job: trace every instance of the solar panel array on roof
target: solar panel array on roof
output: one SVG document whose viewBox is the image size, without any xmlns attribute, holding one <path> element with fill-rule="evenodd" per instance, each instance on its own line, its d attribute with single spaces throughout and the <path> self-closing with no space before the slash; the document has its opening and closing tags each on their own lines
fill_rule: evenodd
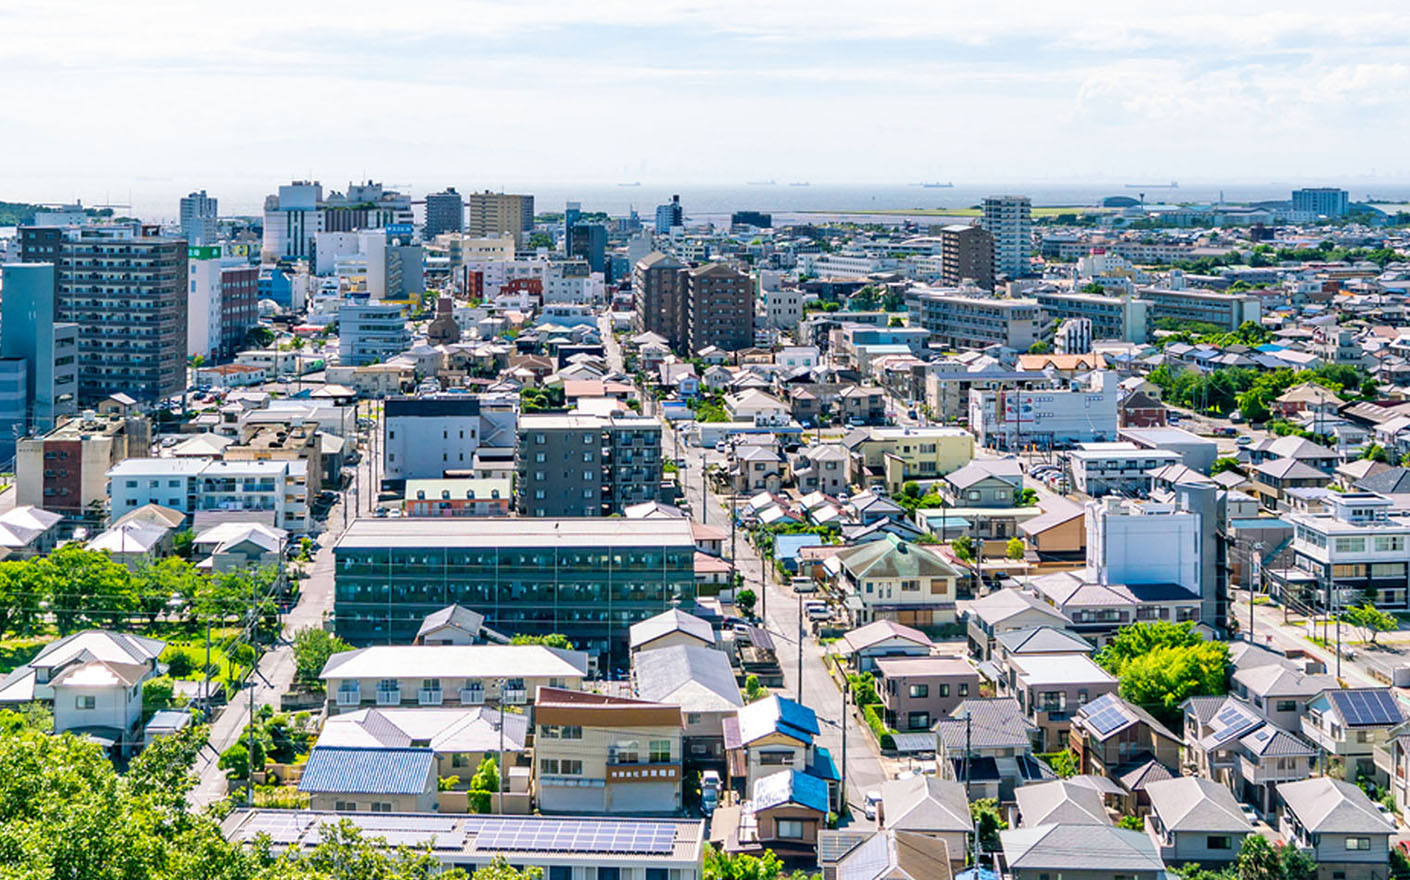
<svg viewBox="0 0 1410 880">
<path fill-rule="evenodd" d="M 434 840 L 434 848 L 438 850 L 458 850 L 464 847 L 467 832 L 456 829 L 456 819 L 428 816 L 384 816 L 351 814 L 345 818 L 355 824 L 368 838 L 382 838 L 389 847 L 421 847 Z M 305 845 L 315 846 L 322 841 L 321 826 L 311 831 L 305 839 Z"/>
<path fill-rule="evenodd" d="M 639 822 L 621 823 L 569 820 L 550 823 L 518 819 L 489 819 L 478 825 L 476 847 L 481 850 L 546 852 L 555 851 L 643 854 L 669 854 L 674 846 L 675 824 L 665 822 Z"/>
<path fill-rule="evenodd" d="M 1387 690 L 1373 690 L 1369 691 L 1331 691 L 1328 695 L 1336 704 L 1346 724 L 1351 727 L 1371 726 L 1400 723 L 1403 715 L 1393 694 Z"/>
<path fill-rule="evenodd" d="M 1134 719 L 1115 695 L 1106 694 L 1084 707 L 1085 723 L 1099 734 L 1105 736 L 1120 728 Z"/>
<path fill-rule="evenodd" d="M 268 835 L 272 843 L 284 845 L 296 843 L 313 822 L 313 818 L 302 814 L 256 814 L 240 828 L 240 836 L 243 841 L 249 841 L 262 834 Z"/>
</svg>

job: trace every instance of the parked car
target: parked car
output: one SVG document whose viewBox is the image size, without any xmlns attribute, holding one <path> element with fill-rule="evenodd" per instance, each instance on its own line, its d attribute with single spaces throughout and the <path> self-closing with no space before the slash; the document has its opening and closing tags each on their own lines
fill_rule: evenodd
<svg viewBox="0 0 1410 880">
<path fill-rule="evenodd" d="M 718 805 L 721 786 L 721 780 L 718 772 L 713 770 L 706 770 L 701 773 L 701 805 L 702 813 L 707 816 L 712 815 Z"/>
<path fill-rule="evenodd" d="M 1241 803 L 1239 806 L 1242 814 L 1247 821 L 1251 824 L 1255 824 L 1259 821 L 1259 817 L 1255 809 L 1250 805 Z"/>
<path fill-rule="evenodd" d="M 1235 442 L 1236 446 L 1242 448 L 1250 446 L 1253 444 L 1253 439 L 1248 435 L 1241 435 L 1237 437 Z"/>
<path fill-rule="evenodd" d="M 791 584 L 793 592 L 798 593 L 812 593 L 817 591 L 817 584 L 811 577 L 805 576 L 794 576 L 791 580 Z"/>
<path fill-rule="evenodd" d="M 822 606 L 815 606 L 804 609 L 809 620 L 816 621 L 828 620 L 832 615 L 831 610 L 824 605 Z"/>
<path fill-rule="evenodd" d="M 875 820 L 877 816 L 877 812 L 882 799 L 880 793 L 876 791 L 870 791 L 865 794 L 863 809 L 865 817 L 869 820 Z"/>
</svg>

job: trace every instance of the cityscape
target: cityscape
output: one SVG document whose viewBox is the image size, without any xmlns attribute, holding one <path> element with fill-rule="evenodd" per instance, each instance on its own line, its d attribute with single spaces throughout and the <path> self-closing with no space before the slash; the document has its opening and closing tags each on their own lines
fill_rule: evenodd
<svg viewBox="0 0 1410 880">
<path fill-rule="evenodd" d="M 197 106 L 185 142 L 210 168 L 168 162 L 160 130 L 150 163 L 115 152 L 80 166 L 53 109 L 76 83 L 140 82 L 185 68 L 192 89 L 233 76 L 172 49 L 193 22 L 156 25 L 154 4 L 139 3 L 145 36 L 105 9 L 68 26 L 80 54 L 48 83 L 32 66 L 6 120 L 52 134 L 51 155 L 26 136 L 0 181 L 0 876 L 78 880 L 1243 880 L 1410 880 L 1410 172 L 1394 171 L 1398 122 L 1367 121 L 1335 163 L 1321 142 L 1300 153 L 1266 107 L 1248 111 L 1281 145 L 1262 174 L 1231 146 L 1182 116 L 1214 88 L 1198 76 L 1132 75 L 1183 129 L 1139 157 L 1153 111 L 1130 98 L 1110 163 L 1089 155 L 1115 110 L 1104 99 L 1138 43 L 1171 58 L 1194 26 L 1184 15 L 1079 27 L 1048 9 L 1001 38 L 983 13 L 957 13 L 949 34 L 934 9 L 886 10 L 864 23 L 824 3 L 808 21 L 771 10 L 656 10 L 446 7 L 443 34 L 416 9 L 371 50 L 361 9 L 336 28 L 317 3 L 286 21 L 317 29 L 294 66 L 282 30 L 243 19 L 211 37 L 237 60 L 265 37 L 263 79 L 327 102 L 316 132 L 289 133 L 272 172 L 270 135 L 252 129 L 247 160 Z M 915 84 L 877 77 L 889 45 L 898 69 L 943 46 L 1017 135 L 1072 98 L 1066 73 L 1029 95 L 1043 65 L 1084 58 L 1075 125 L 1027 154 L 948 145 L 886 117 Z M 1314 46 L 1331 74 L 1355 51 L 1393 87 L 1400 26 L 1372 4 L 1333 28 L 1319 12 L 1288 10 L 1301 26 L 1218 10 L 1214 26 L 1267 28 L 1230 67 L 1276 98 L 1269 65 L 1294 69 Z M 440 71 L 448 39 L 477 33 L 517 97 L 475 117 L 519 149 L 475 145 Z M 625 136 L 666 70 L 759 76 L 734 109 L 683 87 L 646 138 Z M 408 89 L 381 121 L 399 148 L 328 134 L 377 121 L 346 114 L 345 89 Z M 1356 129 L 1357 77 L 1339 77 L 1291 106 Z M 740 127 L 673 147 L 664 132 L 707 107 Z M 63 27 L 27 10 L 13 19 L 31 63 Z M 846 132 L 821 132 L 820 93 L 799 97 L 790 75 L 835 89 Z M 424 52 L 426 70 L 377 74 L 345 67 L 361 46 L 368 61 Z M 619 126 L 576 130 L 564 84 Z M 837 86 L 817 71 L 851 45 L 857 82 Z M 582 74 L 542 88 L 523 66 L 538 53 L 555 77 L 579 59 Z M 634 42 L 645 33 L 680 37 L 678 66 Z"/>
</svg>

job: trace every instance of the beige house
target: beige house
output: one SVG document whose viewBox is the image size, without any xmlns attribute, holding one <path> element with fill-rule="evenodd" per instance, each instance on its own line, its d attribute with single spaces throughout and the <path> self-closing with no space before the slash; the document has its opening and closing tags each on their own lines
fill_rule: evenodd
<svg viewBox="0 0 1410 880">
<path fill-rule="evenodd" d="M 968 464 L 974 457 L 974 436 L 964 429 L 944 427 L 897 427 L 862 427 L 847 435 L 843 442 L 854 459 L 853 473 L 860 475 L 858 482 L 883 485 L 890 494 L 898 493 L 906 481 L 934 481 Z"/>
<path fill-rule="evenodd" d="M 905 625 L 922 627 L 952 624 L 956 619 L 956 584 L 962 573 L 939 555 L 919 545 L 911 544 L 894 535 L 842 550 L 825 562 L 825 568 L 831 573 L 851 612 L 855 623 L 859 625 L 878 620 L 891 620 Z"/>
</svg>

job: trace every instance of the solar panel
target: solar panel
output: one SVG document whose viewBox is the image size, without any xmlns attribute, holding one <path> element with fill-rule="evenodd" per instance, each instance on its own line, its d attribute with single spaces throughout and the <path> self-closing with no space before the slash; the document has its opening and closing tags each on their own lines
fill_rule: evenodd
<svg viewBox="0 0 1410 880">
<path fill-rule="evenodd" d="M 312 818 L 303 815 L 291 814 L 256 814 L 242 829 L 243 840 L 250 840 L 261 834 L 267 834 L 273 843 L 285 845 L 297 842 L 313 822 Z"/>
<path fill-rule="evenodd" d="M 1363 726 L 1393 724 L 1402 720 L 1402 714 L 1395 698 L 1389 691 L 1361 691 L 1331 692 L 1331 697 L 1337 702 L 1347 726 Z"/>
<path fill-rule="evenodd" d="M 1108 706 L 1087 719 L 1088 724 L 1103 735 L 1108 734 L 1122 726 L 1130 720 L 1126 713 L 1116 706 Z"/>
<path fill-rule="evenodd" d="M 481 850 L 524 851 L 572 850 L 582 852 L 623 853 L 669 853 L 674 845 L 675 827 L 672 823 L 652 822 L 603 823 L 584 820 L 567 820 L 548 823 L 531 820 L 499 819 L 477 824 L 476 847 Z"/>
</svg>

